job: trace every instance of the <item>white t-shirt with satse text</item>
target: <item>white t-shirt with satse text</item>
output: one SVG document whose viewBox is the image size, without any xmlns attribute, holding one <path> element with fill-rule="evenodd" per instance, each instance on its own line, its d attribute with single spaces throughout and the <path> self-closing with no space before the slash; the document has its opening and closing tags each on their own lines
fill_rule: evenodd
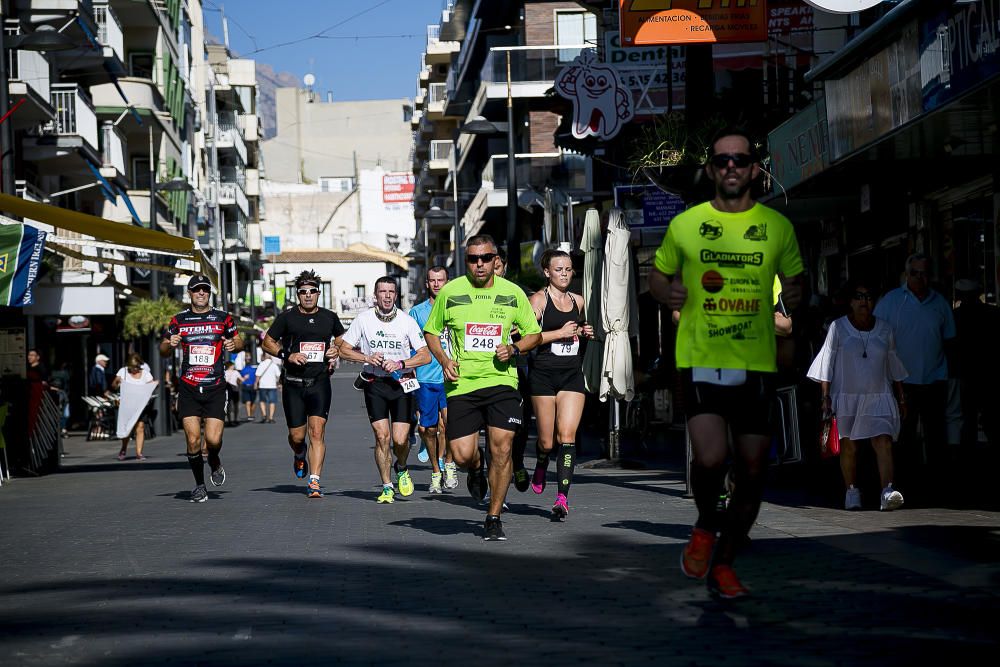
<svg viewBox="0 0 1000 667">
<path fill-rule="evenodd" d="M 354 319 L 344 336 L 343 340 L 366 355 L 381 353 L 385 358 L 401 361 L 411 358 L 412 352 L 426 347 L 420 327 L 412 317 L 401 310 L 397 310 L 395 317 L 389 322 L 383 322 L 377 316 L 374 309 L 368 309 Z M 364 372 L 381 376 L 389 375 L 385 371 L 369 364 L 364 364 Z"/>
<path fill-rule="evenodd" d="M 279 361 L 273 358 L 263 360 L 257 370 L 256 379 L 258 383 L 258 388 L 263 389 L 277 388 L 281 372 L 281 365 Z"/>
</svg>

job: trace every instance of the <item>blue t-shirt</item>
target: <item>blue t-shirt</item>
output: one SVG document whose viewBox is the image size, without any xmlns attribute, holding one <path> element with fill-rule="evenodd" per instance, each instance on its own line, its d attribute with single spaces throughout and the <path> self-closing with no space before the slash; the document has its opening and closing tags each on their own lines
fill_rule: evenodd
<svg viewBox="0 0 1000 667">
<path fill-rule="evenodd" d="M 893 330 L 898 356 L 909 373 L 904 382 L 909 384 L 924 385 L 948 379 L 948 367 L 944 352 L 944 341 L 955 337 L 956 331 L 952 310 L 947 300 L 933 289 L 922 302 L 904 285 L 887 293 L 874 308 L 875 317 L 886 321 Z"/>
<path fill-rule="evenodd" d="M 242 384 L 248 387 L 253 387 L 255 382 L 257 366 L 247 365 L 239 373 L 246 378 Z"/>
<path fill-rule="evenodd" d="M 422 384 L 444 384 L 443 368 L 431 354 L 431 363 L 415 369 L 416 379 Z M 420 328 L 422 339 L 424 335 L 423 330 L 432 309 L 432 302 L 428 299 L 415 306 L 410 310 L 409 315 L 416 321 Z M 444 351 L 448 353 L 449 342 L 447 336 L 443 335 L 440 340 Z"/>
</svg>

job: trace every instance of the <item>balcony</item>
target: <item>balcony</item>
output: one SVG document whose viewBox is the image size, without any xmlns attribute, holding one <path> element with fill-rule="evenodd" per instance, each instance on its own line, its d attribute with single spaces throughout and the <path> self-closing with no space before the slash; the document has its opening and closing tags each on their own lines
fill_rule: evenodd
<svg viewBox="0 0 1000 667">
<path fill-rule="evenodd" d="M 415 109 L 412 114 L 410 120 L 412 128 L 416 129 L 420 126 L 423 116 L 423 111 L 419 109 Z"/>
<path fill-rule="evenodd" d="M 241 184 L 234 182 L 223 182 L 219 184 L 218 202 L 220 206 L 236 206 L 245 216 L 249 216 L 249 202 Z"/>
<path fill-rule="evenodd" d="M 428 95 L 427 116 L 432 120 L 438 120 L 444 117 L 446 101 L 446 94 L 447 92 L 445 83 L 434 83 L 429 84 Z"/>
<path fill-rule="evenodd" d="M 125 178 L 127 174 L 125 157 L 127 153 L 125 137 L 111 121 L 104 121 L 101 128 L 101 150 L 102 160 L 101 175 L 107 179 Z"/>
<path fill-rule="evenodd" d="M 118 18 L 111 6 L 109 0 L 96 0 L 93 9 L 94 18 L 97 25 L 97 40 L 102 46 L 106 58 L 116 57 L 120 61 L 124 62 L 124 34 Z"/>
<path fill-rule="evenodd" d="M 56 117 L 53 129 L 58 136 L 80 136 L 95 152 L 99 144 L 97 126 L 97 116 L 89 96 L 78 84 L 72 84 L 61 83 L 52 85 L 51 100 L 56 112 Z"/>
<path fill-rule="evenodd" d="M 216 147 L 220 150 L 234 150 L 240 157 L 243 164 L 247 163 L 247 150 L 243 134 L 237 119 L 237 113 L 230 111 L 227 111 L 218 113 L 218 124 L 216 136 Z"/>
<path fill-rule="evenodd" d="M 446 172 L 449 168 L 451 154 L 454 148 L 454 143 L 449 140 L 432 140 L 430 143 L 428 167 L 431 173 L 439 173 Z"/>
<path fill-rule="evenodd" d="M 425 54 L 425 63 L 430 65 L 443 64 L 449 64 L 451 60 L 452 54 L 457 53 L 461 47 L 461 43 L 456 41 L 440 41 L 440 25 L 427 25 L 427 44 Z"/>
<path fill-rule="evenodd" d="M 45 56 L 38 52 L 8 50 L 9 66 L 9 93 L 11 106 L 16 105 L 23 99 L 16 113 L 6 121 L 14 124 L 15 129 L 24 129 L 54 120 L 55 112 L 50 102 L 50 65 Z"/>
<path fill-rule="evenodd" d="M 258 115 L 250 112 L 239 116 L 240 124 L 240 128 L 247 143 L 259 142 L 259 129 L 260 123 Z"/>
<path fill-rule="evenodd" d="M 135 108 L 155 111 L 165 110 L 162 95 L 152 79 L 136 77 L 121 77 L 118 81 L 126 97 Z M 105 83 L 91 86 L 90 90 L 95 106 L 103 113 L 107 112 L 116 115 L 125 109 L 125 102 L 113 83 Z"/>
<path fill-rule="evenodd" d="M 245 194 L 249 197 L 260 197 L 259 173 L 258 169 L 254 168 L 248 168 L 246 171 Z"/>
<path fill-rule="evenodd" d="M 235 248 L 248 248 L 248 234 L 247 225 L 244 219 L 239 218 L 225 220 L 223 227 L 223 246 L 228 249 Z"/>
</svg>

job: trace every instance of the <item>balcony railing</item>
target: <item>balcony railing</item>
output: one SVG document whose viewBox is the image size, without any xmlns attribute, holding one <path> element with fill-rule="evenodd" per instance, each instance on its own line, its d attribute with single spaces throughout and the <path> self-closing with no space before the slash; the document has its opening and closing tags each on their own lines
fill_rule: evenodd
<svg viewBox="0 0 1000 667">
<path fill-rule="evenodd" d="M 492 83 L 505 83 L 507 79 L 507 58 L 509 53 L 510 58 L 512 83 L 552 83 L 560 70 L 580 53 L 588 45 L 578 45 L 560 46 L 551 45 L 547 46 L 501 47 L 490 49 L 481 72 L 482 81 Z"/>
<path fill-rule="evenodd" d="M 234 148 L 244 164 L 247 162 L 247 150 L 242 130 L 238 121 L 236 113 L 231 111 L 226 111 L 218 113 L 217 144 L 217 148 Z"/>
<path fill-rule="evenodd" d="M 222 167 L 220 170 L 220 180 L 224 183 L 237 183 L 240 187 L 245 189 L 246 179 L 246 175 L 243 169 L 236 167 Z"/>
<path fill-rule="evenodd" d="M 238 183 L 232 182 L 224 182 L 219 184 L 219 190 L 218 201 L 221 206 L 235 205 L 242 211 L 245 216 L 249 214 L 249 202 L 242 188 Z"/>
<path fill-rule="evenodd" d="M 51 98 L 52 104 L 56 111 L 56 117 L 54 122 L 51 126 L 55 133 L 61 136 L 80 136 L 96 151 L 99 145 L 97 119 L 93 105 L 83 88 L 76 84 L 59 83 L 52 85 Z"/>
<path fill-rule="evenodd" d="M 124 61 L 124 36 L 122 27 L 115 13 L 109 4 L 108 0 L 98 0 L 93 9 L 93 15 L 98 27 L 97 40 L 102 46 L 109 47 L 120 60 Z"/>
<path fill-rule="evenodd" d="M 439 24 L 427 25 L 427 44 L 434 44 L 438 42 L 440 37 L 440 33 L 441 29 Z"/>
<path fill-rule="evenodd" d="M 226 247 L 240 246 L 247 247 L 247 226 L 245 221 L 241 219 L 224 220 L 224 243 Z"/>
<path fill-rule="evenodd" d="M 429 94 L 428 101 L 431 104 L 443 104 L 446 100 L 447 89 L 445 83 L 430 83 L 428 93 Z"/>
</svg>

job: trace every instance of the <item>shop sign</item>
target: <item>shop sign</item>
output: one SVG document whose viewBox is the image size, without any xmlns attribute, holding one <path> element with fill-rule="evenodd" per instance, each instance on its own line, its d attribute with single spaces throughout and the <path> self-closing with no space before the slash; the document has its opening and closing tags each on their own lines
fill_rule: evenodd
<svg viewBox="0 0 1000 667">
<path fill-rule="evenodd" d="M 641 46 L 667 44 L 706 43 L 741 43 L 766 41 L 768 20 L 764 0 L 619 0 L 619 15 L 623 46 Z"/>
<path fill-rule="evenodd" d="M 652 185 L 623 185 L 614 187 L 615 206 L 623 209 L 630 228 L 641 228 L 648 229 L 653 228 L 662 229 L 668 226 L 674 217 L 685 210 L 684 200 L 675 195 L 665 192 Z"/>
<path fill-rule="evenodd" d="M 573 105 L 572 134 L 577 139 L 593 137 L 607 141 L 617 135 L 623 125 L 632 120 L 634 113 L 632 93 L 625 85 L 615 67 L 599 62 L 593 49 L 585 49 L 555 77 L 554 86 L 559 95 L 571 101 Z"/>
<path fill-rule="evenodd" d="M 796 114 L 769 134 L 768 144 L 772 162 L 771 169 L 775 182 L 780 188 L 789 189 L 826 169 L 829 165 L 827 113 L 825 99 L 821 97 Z"/>
<path fill-rule="evenodd" d="M 916 22 L 912 22 L 905 27 L 897 40 L 864 62 L 840 79 L 827 81 L 825 87 L 829 137 L 829 158 L 831 162 L 850 154 L 918 116 L 922 110 Z"/>
<path fill-rule="evenodd" d="M 619 31 L 609 30 L 604 32 L 605 62 L 616 68 L 625 86 L 632 91 L 636 115 L 659 115 L 670 110 L 684 109 L 686 60 L 685 47 L 665 45 L 626 48 L 621 45 Z M 669 104 L 671 89 L 673 104 Z"/>
<path fill-rule="evenodd" d="M 1000 73 L 1000 0 L 975 0 L 971 2 L 957 3 L 924 21 L 920 30 L 920 67 L 923 110 L 931 111 Z"/>
<path fill-rule="evenodd" d="M 383 203 L 388 204 L 407 203 L 412 201 L 415 188 L 415 178 L 413 172 L 391 172 L 383 175 L 382 180 L 382 199 Z"/>
</svg>

